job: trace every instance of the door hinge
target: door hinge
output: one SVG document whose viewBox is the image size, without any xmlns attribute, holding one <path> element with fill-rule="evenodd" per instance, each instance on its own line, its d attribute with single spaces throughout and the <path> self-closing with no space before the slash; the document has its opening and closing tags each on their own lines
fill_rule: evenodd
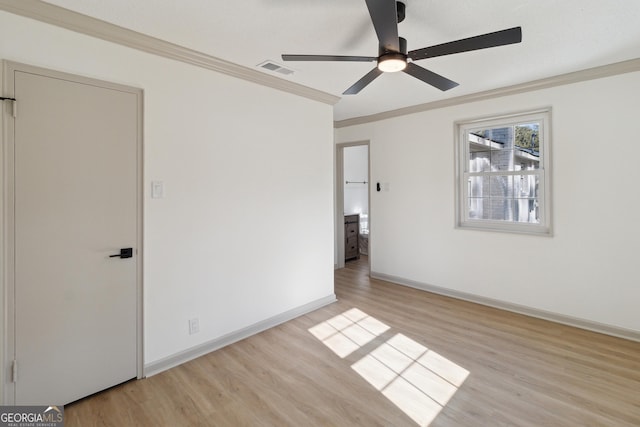
<svg viewBox="0 0 640 427">
<path fill-rule="evenodd" d="M 13 360 L 12 363 L 12 381 L 13 383 L 17 383 L 18 375 L 18 367 L 17 360 Z"/>
<path fill-rule="evenodd" d="M 15 98 L 7 97 L 0 97 L 0 101 L 11 101 L 12 103 L 12 114 L 15 119 L 17 116 L 17 101 Z"/>
</svg>

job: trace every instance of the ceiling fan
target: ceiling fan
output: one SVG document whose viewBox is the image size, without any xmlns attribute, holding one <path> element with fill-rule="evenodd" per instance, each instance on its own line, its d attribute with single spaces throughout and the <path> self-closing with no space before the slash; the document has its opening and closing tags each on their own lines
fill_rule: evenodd
<svg viewBox="0 0 640 427">
<path fill-rule="evenodd" d="M 458 83 L 417 65 L 413 61 L 452 54 L 512 44 L 521 42 L 522 36 L 521 27 L 516 27 L 432 46 L 407 52 L 407 43 L 405 39 L 398 36 L 398 23 L 403 21 L 405 16 L 405 3 L 393 0 L 365 0 L 379 41 L 379 53 L 377 57 L 365 56 L 312 55 L 282 54 L 283 61 L 328 61 L 351 62 L 370 62 L 377 61 L 377 66 L 345 91 L 343 95 L 357 94 L 365 87 L 384 72 L 395 72 L 402 71 L 443 91 L 456 87 Z"/>
</svg>

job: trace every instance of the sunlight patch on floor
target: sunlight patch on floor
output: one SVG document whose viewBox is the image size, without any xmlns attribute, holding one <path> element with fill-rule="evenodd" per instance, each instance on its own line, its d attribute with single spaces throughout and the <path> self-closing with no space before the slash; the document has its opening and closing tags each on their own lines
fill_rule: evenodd
<svg viewBox="0 0 640 427">
<path fill-rule="evenodd" d="M 372 351 L 363 358 L 352 365 L 353 369 L 403 411 L 419 425 L 428 426 L 453 396 L 469 374 L 469 372 L 435 352 L 430 350 L 413 340 L 401 334 L 397 334 Z"/>
<path fill-rule="evenodd" d="M 468 371 L 439 354 L 406 336 L 398 333 L 375 348 L 350 367 L 360 375 L 420 426 L 428 426 L 446 405 L 469 375 Z M 309 331 L 342 358 L 347 356 L 390 329 L 390 327 L 361 311 L 355 308 L 312 327 Z"/>
<path fill-rule="evenodd" d="M 389 329 L 389 326 L 369 316 L 365 313 L 359 310 L 354 308 L 317 325 L 309 329 L 309 332 L 322 342 L 341 358 L 343 358 L 365 345 Z"/>
</svg>

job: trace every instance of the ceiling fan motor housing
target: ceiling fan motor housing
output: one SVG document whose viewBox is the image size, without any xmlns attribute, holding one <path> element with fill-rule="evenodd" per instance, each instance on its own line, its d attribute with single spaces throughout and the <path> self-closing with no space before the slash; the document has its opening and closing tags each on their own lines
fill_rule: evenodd
<svg viewBox="0 0 640 427">
<path fill-rule="evenodd" d="M 404 56 L 406 59 L 407 55 L 407 41 L 404 37 L 399 37 L 399 51 L 394 51 L 387 49 L 383 46 L 379 46 L 379 56 L 382 56 L 391 53 L 400 54 Z"/>
<path fill-rule="evenodd" d="M 378 68 L 382 69 L 385 67 L 380 67 L 380 63 L 392 60 L 401 61 L 407 64 L 407 42 L 405 38 L 399 37 L 399 51 L 391 51 L 382 46 L 379 47 L 379 51 L 378 62 L 379 67 Z M 399 69 L 393 71 L 399 71 L 405 68 L 404 67 Z"/>
</svg>

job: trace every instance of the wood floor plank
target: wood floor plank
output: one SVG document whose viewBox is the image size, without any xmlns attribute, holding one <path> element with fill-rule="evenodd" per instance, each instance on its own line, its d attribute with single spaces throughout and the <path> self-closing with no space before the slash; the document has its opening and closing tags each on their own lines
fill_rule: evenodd
<svg viewBox="0 0 640 427">
<path fill-rule="evenodd" d="M 67 426 L 392 426 L 429 425 L 433 427 L 472 426 L 640 426 L 640 343 L 625 340 L 425 292 L 368 278 L 368 260 L 364 256 L 335 272 L 335 286 L 338 302 L 150 378 L 130 382 L 64 407 Z M 389 328 L 373 333 L 373 326 L 341 316 L 355 308 Z M 450 375 L 463 375 L 465 370 L 470 372 L 462 384 L 453 384 Z M 331 333 L 322 341 L 315 336 L 320 325 Z M 452 394 L 440 403 L 442 389 Z"/>
</svg>

